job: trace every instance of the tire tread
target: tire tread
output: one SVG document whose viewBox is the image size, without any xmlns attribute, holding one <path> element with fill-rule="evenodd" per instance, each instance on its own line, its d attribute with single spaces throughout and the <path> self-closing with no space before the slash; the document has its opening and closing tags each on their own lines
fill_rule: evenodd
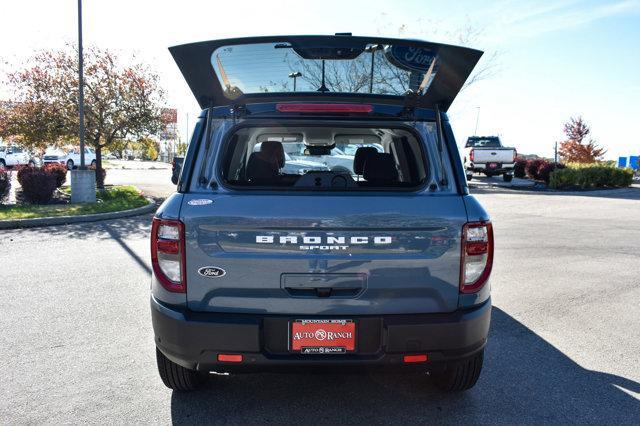
<svg viewBox="0 0 640 426">
<path fill-rule="evenodd" d="M 178 391 L 192 391 L 198 389 L 202 381 L 202 377 L 198 372 L 185 368 L 169 360 L 160 350 L 156 348 L 156 357 L 159 374 L 163 383 L 169 388 Z"/>
<path fill-rule="evenodd" d="M 483 351 L 467 359 L 447 365 L 445 371 L 432 376 L 437 387 L 444 391 L 451 392 L 458 392 L 467 390 L 473 387 L 476 383 L 481 373 L 483 362 Z"/>
</svg>

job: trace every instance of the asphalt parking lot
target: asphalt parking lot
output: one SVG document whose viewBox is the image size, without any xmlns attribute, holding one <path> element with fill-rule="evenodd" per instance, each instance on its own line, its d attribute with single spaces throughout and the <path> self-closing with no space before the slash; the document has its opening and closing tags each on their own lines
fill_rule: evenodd
<svg viewBox="0 0 640 426">
<path fill-rule="evenodd" d="M 268 374 L 213 377 L 205 391 L 189 394 L 174 393 L 164 387 L 156 373 L 148 300 L 149 274 L 148 235 L 150 216 L 95 223 L 1 232 L 0 257 L 3 261 L 0 319 L 0 424 L 45 423 L 153 423 L 196 424 L 321 423 L 374 424 L 601 423 L 636 424 L 640 418 L 640 271 L 640 188 L 572 194 L 529 192 L 475 185 L 473 190 L 494 218 L 496 257 L 492 279 L 494 311 L 483 373 L 476 387 L 465 394 L 440 394 L 423 376 L 315 374 L 303 375 L 278 375 Z M 159 196 L 171 189 L 167 170 L 147 175 L 147 191 Z M 122 175 L 114 171 L 107 179 Z"/>
</svg>

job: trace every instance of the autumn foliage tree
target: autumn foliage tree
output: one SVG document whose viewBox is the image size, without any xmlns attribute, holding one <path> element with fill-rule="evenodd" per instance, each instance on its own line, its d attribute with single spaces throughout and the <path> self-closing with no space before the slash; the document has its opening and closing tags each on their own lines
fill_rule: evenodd
<svg viewBox="0 0 640 426">
<path fill-rule="evenodd" d="M 559 153 L 564 162 L 589 163 L 593 163 L 602 158 L 606 151 L 606 149 L 599 147 L 593 139 L 589 138 L 590 132 L 590 128 L 581 117 L 572 118 L 564 125 L 564 132 L 568 140 L 560 143 L 559 149 Z"/>
<path fill-rule="evenodd" d="M 85 141 L 96 150 L 96 169 L 102 169 L 102 151 L 118 141 L 143 137 L 158 133 L 162 126 L 160 108 L 164 100 L 164 93 L 159 84 L 159 78 L 149 67 L 134 60 L 124 63 L 113 51 L 92 47 L 85 50 L 84 58 L 85 98 Z M 76 50 L 70 46 L 65 49 L 38 52 L 22 70 L 8 74 L 8 82 L 14 95 L 0 114 L 0 136 L 10 136 L 29 148 L 43 148 L 48 145 L 60 145 L 77 142 L 79 125 L 78 110 L 78 59 Z"/>
</svg>

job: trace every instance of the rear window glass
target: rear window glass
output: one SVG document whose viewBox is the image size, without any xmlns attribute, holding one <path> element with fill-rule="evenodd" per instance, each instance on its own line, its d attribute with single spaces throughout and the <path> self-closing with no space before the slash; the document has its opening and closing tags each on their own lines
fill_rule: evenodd
<svg viewBox="0 0 640 426">
<path fill-rule="evenodd" d="M 259 93 L 316 92 L 345 93 L 366 93 L 403 96 L 408 90 L 424 93 L 429 87 L 437 73 L 437 54 L 433 51 L 404 44 L 392 45 L 368 44 L 363 49 L 298 47 L 285 42 L 261 43 L 224 46 L 217 49 L 212 53 L 211 64 L 227 98 L 235 99 L 244 94 Z M 336 57 L 340 52 L 344 57 Z"/>
<path fill-rule="evenodd" d="M 225 184 L 240 188 L 263 189 L 284 188 L 304 190 L 338 190 L 342 191 L 414 189 L 423 185 L 427 179 L 428 167 L 422 145 L 413 133 L 402 129 L 373 128 L 293 127 L 283 128 L 242 128 L 232 135 L 228 141 L 222 163 L 222 173 Z"/>
<path fill-rule="evenodd" d="M 466 147 L 484 147 L 495 148 L 501 146 L 499 138 L 494 137 L 492 138 L 469 138 L 467 141 Z"/>
</svg>

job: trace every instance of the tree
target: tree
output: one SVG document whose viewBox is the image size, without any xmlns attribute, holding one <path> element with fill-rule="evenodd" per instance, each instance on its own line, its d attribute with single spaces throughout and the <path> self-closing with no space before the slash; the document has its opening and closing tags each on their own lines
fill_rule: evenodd
<svg viewBox="0 0 640 426">
<path fill-rule="evenodd" d="M 96 169 L 102 169 L 102 149 L 108 149 L 118 141 L 142 137 L 159 132 L 162 126 L 160 107 L 164 99 L 164 93 L 159 84 L 159 77 L 147 66 L 134 60 L 125 65 L 113 51 L 92 47 L 85 50 L 85 141 L 96 150 Z M 0 117 L 5 116 L 8 124 L 0 124 L 0 130 L 7 136 L 11 135 L 29 148 L 42 147 L 50 144 L 57 145 L 72 142 L 77 143 L 79 123 L 78 114 L 78 61 L 75 49 L 68 47 L 61 50 L 41 51 L 31 58 L 26 68 L 9 74 L 8 80 L 14 94 L 11 104 Z"/>
<path fill-rule="evenodd" d="M 143 160 L 150 161 L 154 161 L 157 159 L 160 148 L 158 142 L 150 138 L 146 137 L 142 138 L 138 141 L 138 146 L 140 150 L 140 155 Z"/>
<path fill-rule="evenodd" d="M 374 94 L 403 95 L 410 89 L 416 90 L 421 82 L 423 74 L 405 70 L 393 65 L 387 58 L 383 46 L 371 46 L 365 52 L 352 60 L 306 60 L 292 52 L 284 54 L 283 60 L 292 73 L 300 72 L 297 90 L 320 90 L 323 84 L 328 92 L 369 93 L 370 88 Z M 476 44 L 482 33 L 481 29 L 469 23 L 463 26 L 444 33 L 437 31 L 437 25 L 430 21 L 426 23 L 418 22 L 414 25 L 416 30 L 432 37 L 449 39 L 451 42 L 466 46 Z M 486 54 L 463 85 L 462 90 L 495 74 L 497 66 L 498 52 L 493 51 Z M 293 91 L 293 81 L 289 79 L 285 81 L 271 81 L 259 87 L 261 92 Z M 402 37 L 407 30 L 408 25 L 403 25 L 395 31 Z M 388 29 L 378 29 L 379 33 L 389 33 Z M 226 90 L 238 90 L 233 85 Z M 373 75 L 371 64 L 373 58 Z"/>
<path fill-rule="evenodd" d="M 590 133 L 590 129 L 582 117 L 572 118 L 564 124 L 564 132 L 567 138 L 564 142 L 561 142 L 558 150 L 560 155 L 564 162 L 593 163 L 601 159 L 606 152 L 606 149 L 599 147 L 595 141 L 591 138 L 587 139 Z"/>
</svg>

